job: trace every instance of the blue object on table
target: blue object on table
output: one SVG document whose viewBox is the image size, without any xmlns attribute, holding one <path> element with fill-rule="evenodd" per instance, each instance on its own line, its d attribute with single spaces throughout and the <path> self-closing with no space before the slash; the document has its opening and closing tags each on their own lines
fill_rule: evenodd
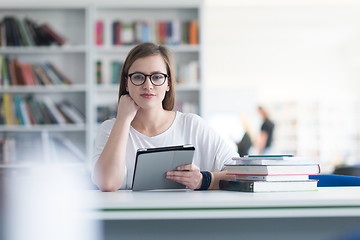
<svg viewBox="0 0 360 240">
<path fill-rule="evenodd" d="M 347 186 L 360 186 L 360 177 L 354 176 L 341 175 L 329 174 L 321 174 L 317 175 L 309 175 L 309 179 L 315 179 L 319 180 L 318 183 L 318 187 L 328 187 Z"/>
</svg>

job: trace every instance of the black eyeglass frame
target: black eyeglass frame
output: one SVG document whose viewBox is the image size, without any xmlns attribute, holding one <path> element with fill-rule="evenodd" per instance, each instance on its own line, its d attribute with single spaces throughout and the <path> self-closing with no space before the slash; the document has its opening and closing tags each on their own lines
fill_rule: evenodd
<svg viewBox="0 0 360 240">
<path fill-rule="evenodd" d="M 169 75 L 164 73 L 160 73 L 146 74 L 139 72 L 133 72 L 135 73 L 128 74 L 128 76 L 130 79 L 131 83 L 135 85 L 135 86 L 139 86 L 143 85 L 146 81 L 146 79 L 149 75 L 150 82 L 155 86 L 161 86 L 165 83 L 166 79 L 170 76 Z M 140 74 L 144 76 L 145 76 L 144 81 L 140 84 L 135 84 L 132 80 L 132 76 L 135 74 Z M 163 82 L 160 84 L 155 84 L 152 79 L 152 76 L 158 74 L 160 74 L 164 76 L 165 77 Z"/>
</svg>

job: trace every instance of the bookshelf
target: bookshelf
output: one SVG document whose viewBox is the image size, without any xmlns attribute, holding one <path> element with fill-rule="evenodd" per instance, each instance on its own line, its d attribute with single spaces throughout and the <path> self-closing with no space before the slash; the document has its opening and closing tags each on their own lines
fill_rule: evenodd
<svg viewBox="0 0 360 240">
<path fill-rule="evenodd" d="M 6 38 L 12 34 L 2 32 L 0 51 L 0 57 L 10 60 L 5 65 L 3 61 L 1 66 L 11 70 L 11 61 L 18 60 L 21 77 L 9 71 L 8 83 L 4 82 L 4 73 L 2 69 L 2 80 L 0 88 L 0 101 L 3 120 L 0 125 L 1 152 L 2 158 L 0 164 L 1 168 L 21 168 L 35 164 L 62 162 L 84 162 L 87 150 L 88 128 L 88 111 L 89 83 L 87 79 L 89 69 L 88 62 L 90 48 L 87 40 L 88 32 L 88 6 L 66 6 L 37 3 L 29 3 L 21 6 L 8 4 L 1 4 L 0 19 L 3 20 L 7 17 L 13 18 L 16 22 L 26 25 L 26 18 L 35 23 L 37 27 L 46 24 L 59 35 L 65 39 L 65 43 L 53 43 L 49 45 L 37 44 L 39 36 L 35 37 L 31 33 L 27 24 L 25 35 L 15 35 L 11 38 Z M 55 106 L 65 101 L 75 108 L 83 118 L 80 122 L 72 121 L 57 122 L 55 118 L 50 121 L 49 106 L 37 112 L 31 107 L 32 101 L 37 110 L 44 103 L 46 98 Z M 42 76 L 34 69 L 38 67 L 43 70 L 50 80 L 50 84 L 43 82 Z M 29 72 L 25 73 L 22 67 L 29 64 L 31 73 L 35 82 L 31 83 L 24 81 L 29 79 Z M 51 75 L 47 63 L 52 65 L 63 75 Z M 11 41 L 21 38 L 23 43 L 15 46 Z M 65 78 L 71 81 L 71 84 L 65 84 L 57 81 Z M 32 39 L 32 45 L 25 44 L 25 36 Z M 11 121 L 6 109 L 11 109 L 14 114 Z M 13 27 L 6 27 L 6 29 L 21 29 L 20 24 Z M 10 99 L 9 104 L 5 104 L 6 97 Z M 62 115 L 70 117 L 66 114 Z"/>
<path fill-rule="evenodd" d="M 71 80 L 72 84 L 30 85 L 0 85 L 0 99 L 7 95 L 24 100 L 30 96 L 40 101 L 44 98 L 49 98 L 56 104 L 66 101 L 73 105 L 83 115 L 84 119 L 82 123 L 70 123 L 32 124 L 28 125 L 0 123 L 0 139 L 14 139 L 16 143 L 16 149 L 25 148 L 29 153 L 36 148 L 38 154 L 36 160 L 22 159 L 27 154 L 16 154 L 15 164 L 5 164 L 0 162 L 0 168 L 13 168 L 17 166 L 27 166 L 28 163 L 62 161 L 53 157 L 66 146 L 57 147 L 58 142 L 67 142 L 78 150 L 83 153 L 86 164 L 91 160 L 93 143 L 99 119 L 98 111 L 102 110 L 102 118 L 106 119 L 115 115 L 119 84 L 111 79 L 112 75 L 112 62 L 122 62 L 135 43 L 116 44 L 112 43 L 112 30 L 113 22 L 117 21 L 134 26 L 138 23 L 146 23 L 155 29 L 160 23 L 166 23 L 175 30 L 175 26 L 190 26 L 190 22 L 196 25 L 197 42 L 162 42 L 172 50 L 177 65 L 177 72 L 183 73 L 184 79 L 193 78 L 191 82 L 185 80 L 177 84 L 176 109 L 201 114 L 201 95 L 202 85 L 200 64 L 201 60 L 201 20 L 202 0 L 191 0 L 180 2 L 167 2 L 159 0 L 152 3 L 141 1 L 104 1 L 100 3 L 61 3 L 53 4 L 45 2 L 28 3 L 20 6 L 9 3 L 0 3 L 0 20 L 9 15 L 19 19 L 28 18 L 39 24 L 46 23 L 66 40 L 64 45 L 54 44 L 47 46 L 0 46 L 0 57 L 16 58 L 21 64 L 44 64 L 50 62 Z M 97 39 L 97 21 L 102 21 L 103 43 L 99 44 Z M 97 64 L 101 61 L 101 83 L 97 83 Z M 152 31 L 150 41 L 160 41 L 156 31 Z M 35 145 L 31 151 L 31 145 Z"/>
</svg>

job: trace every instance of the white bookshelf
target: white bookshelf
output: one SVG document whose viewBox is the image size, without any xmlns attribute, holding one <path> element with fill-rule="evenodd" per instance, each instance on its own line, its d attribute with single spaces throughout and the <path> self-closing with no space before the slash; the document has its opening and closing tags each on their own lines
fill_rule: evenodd
<svg viewBox="0 0 360 240">
<path fill-rule="evenodd" d="M 54 5 L 44 2 L 18 4 L 0 3 L 0 18 L 2 19 L 6 16 L 13 16 L 19 19 L 29 18 L 38 24 L 48 23 L 54 30 L 66 39 L 66 43 L 61 46 L 23 46 L 19 47 L 5 46 L 0 46 L 0 55 L 12 58 L 16 56 L 21 63 L 42 64 L 46 62 L 51 62 L 72 81 L 71 85 L 43 85 L 27 86 L 22 85 L 14 86 L 0 86 L 0 97 L 2 98 L 4 94 L 8 94 L 12 96 L 23 96 L 48 97 L 56 102 L 67 100 L 85 115 L 85 122 L 81 124 L 48 124 L 26 125 L 0 125 L 0 138 L 15 139 L 15 146 L 16 150 L 14 155 L 15 161 L 5 164 L 0 164 L 4 168 L 10 168 L 19 166 L 23 168 L 32 164 L 43 163 L 52 163 L 55 148 L 51 140 L 56 136 L 59 136 L 70 141 L 75 146 L 85 153 L 87 152 L 88 126 L 88 120 L 87 120 L 89 104 L 87 100 L 89 94 L 88 67 L 88 59 L 90 56 L 90 47 L 87 38 L 89 29 L 87 19 L 89 12 L 89 7 L 84 5 L 70 6 L 63 4 Z M 64 163 L 68 160 L 64 158 Z"/>
<path fill-rule="evenodd" d="M 51 62 L 71 79 L 74 84 L 66 86 L 0 86 L 0 98 L 5 94 L 25 96 L 48 96 L 57 101 L 65 99 L 74 104 L 84 115 L 86 120 L 84 124 L 34 125 L 29 126 L 15 125 L 0 125 L 0 137 L 8 136 L 12 138 L 34 140 L 32 144 L 41 150 L 41 161 L 46 162 L 51 161 L 51 145 L 48 140 L 53 136 L 60 134 L 70 140 L 85 153 L 87 162 L 91 158 L 95 131 L 98 126 L 96 119 L 96 106 L 101 105 L 111 105 L 117 103 L 119 84 L 106 84 L 98 85 L 96 81 L 95 62 L 100 59 L 105 61 L 118 60 L 124 60 L 127 54 L 134 45 L 125 45 L 115 46 L 109 43 L 109 28 L 112 20 L 137 21 L 164 21 L 177 19 L 184 20 L 198 20 L 199 31 L 198 36 L 201 43 L 201 22 L 202 0 L 189 0 L 178 2 L 160 0 L 151 2 L 140 0 L 136 1 L 104 1 L 97 3 L 88 1 L 80 4 L 67 2 L 54 4 L 44 1 L 31 2 L 22 4 L 0 3 L 0 18 L 7 16 L 14 16 L 21 19 L 27 17 L 38 23 L 48 23 L 52 28 L 65 37 L 66 43 L 62 46 L 16 47 L 0 46 L 0 55 L 16 56 L 20 62 L 29 63 L 36 63 Z M 196 84 L 182 84 L 177 86 L 177 93 L 176 102 L 189 102 L 197 106 L 197 113 L 201 114 L 201 92 L 203 81 L 199 79 Z M 168 45 L 174 56 L 177 63 L 184 64 L 190 61 L 197 61 L 201 64 L 201 44 L 193 45 Z M 101 46 L 96 45 L 94 40 L 95 30 L 95 22 L 99 19 L 104 19 L 105 29 L 105 43 Z M 15 165 L 27 166 L 32 162 L 27 160 L 19 162 Z M 9 168 L 9 164 L 0 164 L 4 168 Z"/>
</svg>

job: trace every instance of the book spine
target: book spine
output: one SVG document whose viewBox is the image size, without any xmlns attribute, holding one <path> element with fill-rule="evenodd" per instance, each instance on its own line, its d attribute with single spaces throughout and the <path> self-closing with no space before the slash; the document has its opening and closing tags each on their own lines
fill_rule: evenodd
<svg viewBox="0 0 360 240">
<path fill-rule="evenodd" d="M 8 65 L 7 57 L 3 56 L 2 55 L 1 64 L 1 68 L 2 78 L 3 84 L 1 85 L 6 86 L 10 86 L 9 74 L 8 73 L 8 68 L 7 63 Z"/>
<path fill-rule="evenodd" d="M 98 20 L 96 21 L 95 36 L 95 41 L 96 45 L 101 46 L 103 45 L 104 41 L 104 34 L 103 30 L 104 26 L 103 27 L 103 22 L 102 20 Z"/>
<path fill-rule="evenodd" d="M 219 184 L 219 188 L 222 190 L 233 191 L 252 192 L 254 192 L 254 184 L 252 181 L 246 182 L 233 181 L 225 180 L 220 180 Z"/>
<path fill-rule="evenodd" d="M 31 20 L 27 18 L 25 18 L 24 21 L 25 29 L 26 27 L 28 34 L 29 32 L 29 37 L 32 39 L 33 45 L 37 46 L 40 45 L 40 42 L 37 36 L 33 25 Z"/>
<path fill-rule="evenodd" d="M 38 107 L 44 120 L 44 124 L 52 124 L 56 123 L 56 122 L 53 118 L 49 113 L 47 110 L 45 105 L 42 101 L 38 100 L 35 103 Z"/>
<path fill-rule="evenodd" d="M 33 114 L 36 124 L 45 124 L 46 122 L 38 105 L 34 99 L 31 96 L 27 98 L 27 101 L 31 110 L 31 111 Z"/>
<path fill-rule="evenodd" d="M 24 101 L 23 102 L 25 106 L 26 112 L 29 117 L 30 123 L 32 125 L 36 125 L 38 124 L 33 111 L 32 110 L 28 99 Z"/>
<path fill-rule="evenodd" d="M 41 66 L 42 65 L 36 64 L 38 65 L 34 65 L 34 71 L 37 75 L 41 81 L 43 85 L 52 85 L 52 83 L 48 76 L 47 76 L 45 72 Z"/>
<path fill-rule="evenodd" d="M 97 84 L 101 84 L 103 83 L 102 72 L 102 61 L 100 60 L 99 59 L 96 63 L 96 82 Z"/>
<path fill-rule="evenodd" d="M 193 45 L 197 45 L 198 43 L 198 24 L 197 20 L 194 20 L 190 22 L 189 27 L 189 44 Z"/>
<path fill-rule="evenodd" d="M 62 84 L 67 85 L 72 84 L 72 82 L 69 77 L 65 75 L 62 71 L 60 71 L 58 67 L 57 67 L 53 64 L 50 62 L 46 64 L 58 77 L 60 80 L 61 78 Z"/>
<path fill-rule="evenodd" d="M 70 118 L 71 119 L 73 123 L 81 124 L 84 123 L 84 117 L 74 106 L 67 102 L 63 102 L 59 104 L 60 109 L 61 107 L 62 112 L 66 114 L 68 118 Z"/>
<path fill-rule="evenodd" d="M 22 114 L 24 122 L 25 127 L 26 126 L 30 126 L 31 125 L 31 121 L 27 107 L 27 106 L 23 99 L 19 97 L 20 106 L 20 110 Z"/>
<path fill-rule="evenodd" d="M 14 102 L 16 114 L 18 119 L 19 119 L 19 123 L 22 125 L 25 125 L 25 118 L 21 108 L 21 100 L 20 96 L 14 96 Z"/>
<path fill-rule="evenodd" d="M 19 19 L 18 22 L 19 28 L 22 36 L 24 40 L 25 46 L 33 46 L 34 44 L 30 34 L 28 31 L 27 27 L 25 27 L 25 25 L 24 21 Z"/>
<path fill-rule="evenodd" d="M 66 124 L 67 121 L 66 120 L 63 115 L 59 112 L 54 103 L 49 97 L 44 97 L 44 99 L 43 99 L 46 106 L 49 110 L 56 120 L 56 122 L 62 124 Z"/>
<path fill-rule="evenodd" d="M 8 45 L 6 43 L 6 39 L 5 26 L 4 22 L 0 22 L 0 46 L 4 46 Z"/>
<path fill-rule="evenodd" d="M 5 113 L 5 121 L 7 125 L 14 125 L 16 122 L 13 108 L 12 107 L 12 96 L 9 94 L 5 93 L 4 95 L 3 93 L 3 101 Z"/>
</svg>

